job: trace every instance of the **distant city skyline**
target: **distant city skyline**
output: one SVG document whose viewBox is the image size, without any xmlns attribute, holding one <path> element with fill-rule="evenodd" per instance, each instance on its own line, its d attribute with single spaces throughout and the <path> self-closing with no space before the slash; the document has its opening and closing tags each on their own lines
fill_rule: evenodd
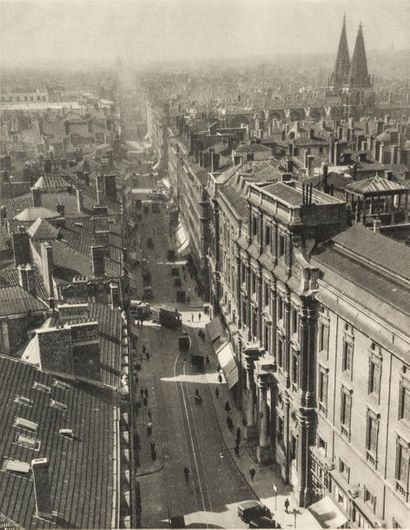
<svg viewBox="0 0 410 530">
<path fill-rule="evenodd" d="M 344 13 L 346 17 L 348 43 L 351 52 L 359 23 L 363 24 L 367 50 L 397 50 L 410 48 L 408 25 L 410 18 L 410 2 L 401 0 L 269 0 L 252 1 L 248 0 L 115 0 L 61 0 L 57 2 L 48 0 L 0 0 L 0 65 L 32 65 L 50 62 L 64 64 L 97 61 L 101 64 L 112 63 L 118 56 L 127 62 L 144 63 L 156 61 L 193 60 L 298 54 L 335 53 Z"/>
</svg>

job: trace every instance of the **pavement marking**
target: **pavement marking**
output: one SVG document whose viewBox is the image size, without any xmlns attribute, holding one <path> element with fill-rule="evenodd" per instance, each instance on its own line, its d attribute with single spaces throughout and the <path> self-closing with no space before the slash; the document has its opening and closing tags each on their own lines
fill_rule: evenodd
<svg viewBox="0 0 410 530">
<path fill-rule="evenodd" d="M 198 479 L 198 484 L 200 492 L 203 510 L 206 511 L 205 501 L 199 474 L 199 469 L 195 449 L 191 428 L 187 407 L 186 400 L 183 388 L 182 383 L 179 383 L 181 390 L 186 417 L 188 425 L 188 429 L 190 441 L 196 472 Z M 176 366 L 180 355 L 179 351 L 174 364 L 174 375 L 176 378 Z"/>
</svg>

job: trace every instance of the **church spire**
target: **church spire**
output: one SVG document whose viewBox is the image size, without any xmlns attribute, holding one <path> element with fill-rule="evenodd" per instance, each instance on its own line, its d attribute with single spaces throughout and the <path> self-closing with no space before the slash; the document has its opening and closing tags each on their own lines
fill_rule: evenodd
<svg viewBox="0 0 410 530">
<path fill-rule="evenodd" d="M 350 67 L 350 63 L 348 45 L 346 33 L 346 20 L 344 14 L 342 28 L 336 60 L 335 65 L 334 71 L 332 75 L 331 80 L 332 85 L 336 87 L 340 87 L 347 83 L 349 74 Z"/>
<path fill-rule="evenodd" d="M 360 23 L 356 39 L 349 75 L 349 85 L 353 88 L 363 88 L 371 86 L 370 77 L 368 73 L 367 60 L 364 41 L 362 24 Z"/>
</svg>

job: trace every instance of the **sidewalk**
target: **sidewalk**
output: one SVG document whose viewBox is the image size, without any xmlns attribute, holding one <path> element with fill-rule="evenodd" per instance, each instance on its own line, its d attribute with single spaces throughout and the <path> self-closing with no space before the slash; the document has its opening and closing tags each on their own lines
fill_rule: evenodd
<svg viewBox="0 0 410 530">
<path fill-rule="evenodd" d="M 196 340 L 195 347 L 199 348 L 208 356 L 210 361 L 206 366 L 205 376 L 211 389 L 213 402 L 225 444 L 229 451 L 236 465 L 253 490 L 256 496 L 275 514 L 274 519 L 284 528 L 294 528 L 294 518 L 293 509 L 297 507 L 296 522 L 297 528 L 323 528 L 307 508 L 298 508 L 290 487 L 284 484 L 279 471 L 275 469 L 274 464 L 268 465 L 259 465 L 256 461 L 256 448 L 246 446 L 244 439 L 245 430 L 242 421 L 242 414 L 236 407 L 226 383 L 218 383 L 217 378 L 218 374 L 217 369 L 218 361 L 206 332 L 206 341 Z M 235 443 L 236 433 L 238 426 L 241 430 L 241 439 L 239 457 L 235 456 Z M 227 425 L 226 420 L 227 414 L 225 410 L 226 401 L 228 400 L 231 408 L 229 415 L 233 421 L 234 427 L 231 431 Z M 288 514 L 285 510 L 284 503 L 287 497 L 290 503 Z M 256 472 L 252 482 L 249 471 L 252 467 Z M 203 327 L 210 319 L 204 315 L 201 323 Z M 277 490 L 276 499 L 272 488 L 275 483 Z M 219 388 L 219 398 L 215 394 L 215 388 Z M 196 327 L 193 333 L 197 334 Z"/>
</svg>

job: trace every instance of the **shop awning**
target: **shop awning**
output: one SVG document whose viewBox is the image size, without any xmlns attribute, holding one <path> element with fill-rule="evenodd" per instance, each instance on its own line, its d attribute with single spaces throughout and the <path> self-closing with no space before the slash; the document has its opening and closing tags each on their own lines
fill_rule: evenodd
<svg viewBox="0 0 410 530">
<path fill-rule="evenodd" d="M 183 255 L 181 256 L 186 256 L 190 254 L 189 239 L 188 235 L 185 230 L 181 222 L 178 226 L 176 233 L 177 250 L 178 254 Z"/>
<path fill-rule="evenodd" d="M 335 502 L 329 496 L 325 496 L 324 498 L 309 507 L 309 509 L 311 512 L 324 528 L 341 528 L 347 523 L 347 519 Z"/>
<path fill-rule="evenodd" d="M 190 252 L 189 240 L 186 240 L 183 244 L 178 247 L 177 250 L 178 254 L 179 254 L 184 257 L 189 255 L 191 251 Z"/>
<path fill-rule="evenodd" d="M 234 355 L 234 351 L 230 342 L 224 342 L 220 348 L 216 352 L 218 359 L 220 365 L 222 369 L 226 380 L 230 389 L 238 382 L 239 378 L 239 374 L 238 369 Z"/>
<path fill-rule="evenodd" d="M 211 340 L 211 342 L 213 342 L 221 336 L 224 335 L 224 328 L 220 314 L 211 321 L 205 326 Z"/>
</svg>

